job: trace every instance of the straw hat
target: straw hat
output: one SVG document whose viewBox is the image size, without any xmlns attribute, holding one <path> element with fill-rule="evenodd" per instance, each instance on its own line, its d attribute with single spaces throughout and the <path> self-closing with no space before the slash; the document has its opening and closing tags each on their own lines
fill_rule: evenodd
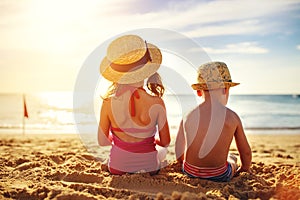
<svg viewBox="0 0 300 200">
<path fill-rule="evenodd" d="M 100 72 L 104 78 L 110 81 L 115 82 L 122 84 L 129 84 L 138 82 L 143 80 L 147 78 L 156 72 L 160 66 L 162 60 L 162 56 L 160 50 L 156 46 L 145 41 L 140 37 L 136 35 L 126 35 L 118 38 L 111 42 L 107 49 L 107 55 L 102 61 L 100 65 Z"/>
<path fill-rule="evenodd" d="M 209 62 L 200 66 L 198 70 L 198 83 L 192 85 L 191 87 L 195 90 L 209 90 L 228 87 L 232 87 L 237 85 L 240 83 L 236 83 L 232 82 L 231 76 L 228 68 L 226 64 L 222 62 Z"/>
</svg>

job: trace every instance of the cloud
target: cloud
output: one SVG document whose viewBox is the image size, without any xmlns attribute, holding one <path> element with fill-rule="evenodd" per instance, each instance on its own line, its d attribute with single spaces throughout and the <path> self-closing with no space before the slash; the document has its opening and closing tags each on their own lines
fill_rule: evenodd
<svg viewBox="0 0 300 200">
<path fill-rule="evenodd" d="M 73 40 L 85 42 L 105 39 L 117 34 L 133 29 L 146 28 L 164 28 L 179 31 L 193 38 L 209 36 L 237 35 L 254 34 L 266 34 L 273 31 L 277 22 L 270 23 L 267 18 L 294 8 L 297 1 L 292 0 L 280 1 L 255 1 L 247 0 L 242 3 L 238 0 L 228 1 L 171 1 L 161 4 L 155 1 L 151 3 L 145 3 L 144 1 L 132 0 L 120 1 L 122 0 L 102 1 L 91 0 L 87 2 L 81 1 L 43 1 L 31 0 L 22 5 L 15 1 L 5 1 L 6 3 L 0 3 L 0 13 L 6 13 L 0 21 L 0 24 L 6 24 L 6 26 L 0 26 L 0 35 L 4 46 L 14 46 L 19 49 L 21 43 L 28 47 L 25 41 L 29 41 L 32 46 L 46 40 L 51 41 L 50 45 L 56 46 L 54 41 L 57 37 L 57 42 Z M 5 12 L 8 10 L 16 12 Z"/>
<path fill-rule="evenodd" d="M 0 2 L 0 15 L 4 18 L 0 18 L 0 47 L 6 49 L 6 48 L 17 49 L 29 49 L 43 51 L 50 51 L 60 53 L 68 48 L 72 51 L 78 46 L 90 48 L 97 42 L 101 42 L 118 34 L 135 29 L 148 28 L 160 28 L 178 31 L 191 38 L 195 38 L 211 36 L 239 35 L 255 35 L 273 33 L 279 22 L 273 21 L 271 24 L 268 18 L 294 8 L 297 1 L 291 0 L 270 2 L 266 1 L 258 2 L 246 0 L 241 3 L 237 0 L 227 1 L 176 1 L 170 0 L 163 4 L 153 1 L 147 3 L 136 0 L 128 0 L 124 1 L 120 0 L 104 1 L 90 0 L 88 3 L 83 1 L 40 1 L 36 0 L 26 1 L 26 4 L 20 4 L 16 0 Z"/>
<path fill-rule="evenodd" d="M 178 1 L 162 5 L 164 8 L 155 9 L 156 4 L 151 5 L 147 11 L 143 12 L 127 12 L 132 8 L 137 11 L 139 7 L 143 8 L 144 5 L 138 1 L 130 0 L 130 3 L 126 3 L 126 9 L 122 10 L 122 7 L 116 5 L 120 10 L 109 17 L 109 20 L 102 20 L 107 18 L 106 13 L 104 13 L 97 16 L 102 18 L 95 23 L 100 23 L 110 31 L 117 32 L 123 32 L 127 30 L 141 28 L 164 28 L 179 31 L 190 37 L 194 38 L 212 36 L 237 35 L 265 35 L 279 30 L 284 31 L 284 30 L 278 28 L 283 22 L 271 20 L 267 20 L 281 13 L 294 9 L 297 2 L 292 0 L 271 2 L 269 1 L 244 1 L 241 4 L 239 0 L 227 1 L 213 1 L 209 2 L 187 1 Z M 115 7 L 113 2 L 109 7 Z"/>
<path fill-rule="evenodd" d="M 50 1 L 30 0 L 22 2 L 15 0 L 0 1 L 0 52 L 6 52 L 1 55 L 1 66 L 11 66 L 3 70 L 12 75 L 17 69 L 23 77 L 32 76 L 39 68 L 41 74 L 40 79 L 45 79 L 43 82 L 52 81 L 45 75 L 48 68 L 55 72 L 72 70 L 72 74 L 68 77 L 75 79 L 76 70 L 91 50 L 108 39 L 119 34 L 135 29 L 150 28 L 167 29 L 176 31 L 193 38 L 213 36 L 233 36 L 231 42 L 227 41 L 226 46 L 212 46 L 216 43 L 209 44 L 210 40 L 207 40 L 207 46 L 203 49 L 210 54 L 218 54 L 225 59 L 231 60 L 227 54 L 267 54 L 271 59 L 273 55 L 266 48 L 255 42 L 256 36 L 268 36 L 269 34 L 289 32 L 293 33 L 293 27 L 286 27 L 293 23 L 286 23 L 289 19 L 294 20 L 299 16 L 299 0 L 280 0 L 276 1 L 268 0 L 263 1 L 253 0 L 229 0 L 200 1 L 190 0 L 185 1 L 175 0 L 167 0 L 162 3 L 158 0 L 149 1 L 131 0 L 117 0 L 105 1 L 91 0 L 87 1 L 55 0 Z M 275 60 L 284 63 L 284 58 L 289 60 L 289 55 Z M 184 49 L 179 40 L 174 42 L 179 48 Z M 11 85 L 10 78 L 1 85 Z M 248 67 L 252 66 L 252 60 L 247 61 Z M 165 41 L 164 37 L 155 35 L 155 37 Z M 61 81 L 57 81 L 57 85 L 64 85 Z M 295 47 L 300 51 L 300 43 Z M 274 66 L 263 63 L 261 66 Z M 5 77 L 5 73 L 0 73 L 1 77 Z M 248 78 L 247 72 L 243 77 Z M 239 70 L 243 73 L 247 70 Z M 69 85 L 73 84 L 70 80 Z"/>
<path fill-rule="evenodd" d="M 190 37 L 196 38 L 197 37 L 215 36 L 230 35 L 234 35 L 255 34 L 262 34 L 269 30 L 269 29 L 265 28 L 268 26 L 262 24 L 262 23 L 257 20 L 246 20 L 244 21 L 235 22 L 231 23 L 227 23 L 216 25 L 209 25 L 199 26 L 199 28 L 191 30 L 192 31 L 185 31 L 184 34 Z"/>
<path fill-rule="evenodd" d="M 132 17 L 132 23 L 139 21 L 144 23 L 146 21 L 148 26 L 153 24 L 162 27 L 187 31 L 192 31 L 199 27 L 204 27 L 206 28 L 222 26 L 233 24 L 238 25 L 239 29 L 235 29 L 238 35 L 241 29 L 245 29 L 245 21 L 246 25 L 257 25 L 259 22 L 264 23 L 256 33 L 261 33 L 262 27 L 265 32 L 270 31 L 268 25 L 270 22 L 266 19 L 279 13 L 293 9 L 297 1 L 278 1 L 274 2 L 266 1 L 244 1 L 241 3 L 237 0 L 231 1 L 222 1 L 200 2 L 194 1 L 187 3 L 185 1 L 173 3 L 163 9 L 160 8 L 159 11 L 155 11 L 154 7 L 151 11 L 144 13 L 138 13 L 138 15 Z M 213 35 L 225 35 L 217 29 L 213 31 Z M 137 1 L 134 6 L 140 6 Z M 251 24 L 247 24 L 250 20 Z M 234 32 L 234 28 L 230 31 Z M 247 33 L 246 29 L 243 33 Z M 147 17 L 151 16 L 151 18 Z"/>
<path fill-rule="evenodd" d="M 233 53 L 248 54 L 264 54 L 269 52 L 268 49 L 261 47 L 255 42 L 241 42 L 243 43 L 229 44 L 224 47 L 226 48 L 217 49 L 209 47 L 205 47 L 203 48 L 207 53 L 212 54 L 229 54 Z"/>
</svg>

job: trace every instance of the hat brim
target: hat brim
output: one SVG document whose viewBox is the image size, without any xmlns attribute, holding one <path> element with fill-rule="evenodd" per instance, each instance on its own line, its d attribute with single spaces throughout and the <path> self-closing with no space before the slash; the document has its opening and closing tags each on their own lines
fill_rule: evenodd
<svg viewBox="0 0 300 200">
<path fill-rule="evenodd" d="M 101 73 L 103 77 L 112 82 L 114 82 L 122 84 L 129 84 L 139 82 L 149 77 L 156 72 L 159 68 L 162 61 L 162 55 L 159 49 L 154 45 L 150 43 L 147 43 L 150 56 L 152 61 L 148 61 L 145 65 L 135 70 L 127 72 L 120 72 L 115 70 L 111 68 L 110 63 L 106 56 L 102 61 L 100 65 L 100 73 Z"/>
<path fill-rule="evenodd" d="M 229 87 L 233 87 L 238 85 L 241 83 L 229 82 L 223 82 L 215 83 L 217 82 L 213 82 L 211 83 L 202 83 L 192 84 L 191 87 L 195 90 L 211 90 L 216 89 Z"/>
</svg>

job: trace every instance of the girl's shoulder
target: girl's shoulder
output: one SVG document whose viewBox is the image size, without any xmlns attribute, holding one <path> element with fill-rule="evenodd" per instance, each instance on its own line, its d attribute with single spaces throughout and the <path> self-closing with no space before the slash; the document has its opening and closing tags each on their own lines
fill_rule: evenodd
<svg viewBox="0 0 300 200">
<path fill-rule="evenodd" d="M 150 94 L 146 91 L 145 92 L 145 99 L 147 99 L 151 101 L 152 102 L 159 103 L 160 104 L 164 104 L 164 100 L 160 97 Z"/>
<path fill-rule="evenodd" d="M 102 98 L 102 107 L 105 106 L 110 105 L 113 97 L 105 97 L 107 98 Z"/>
</svg>

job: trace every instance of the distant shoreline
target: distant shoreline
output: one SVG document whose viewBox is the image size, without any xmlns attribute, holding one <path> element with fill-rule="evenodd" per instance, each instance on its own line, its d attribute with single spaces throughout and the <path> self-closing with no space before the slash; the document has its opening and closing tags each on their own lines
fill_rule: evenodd
<svg viewBox="0 0 300 200">
<path fill-rule="evenodd" d="M 300 130 L 300 127 L 244 127 L 245 130 Z"/>
</svg>

